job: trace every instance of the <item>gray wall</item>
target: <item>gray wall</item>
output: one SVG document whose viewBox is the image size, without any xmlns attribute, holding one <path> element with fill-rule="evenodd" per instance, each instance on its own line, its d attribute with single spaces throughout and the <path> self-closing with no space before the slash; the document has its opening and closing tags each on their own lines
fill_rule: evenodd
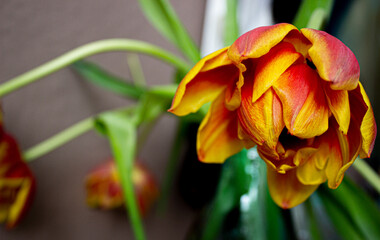
<svg viewBox="0 0 380 240">
<path fill-rule="evenodd" d="M 177 53 L 174 48 L 152 28 L 142 14 L 136 0 L 115 0 L 111 1 L 93 0 L 36 0 L 32 1 L 14 0 L 10 1 L 2 0 L 0 4 L 0 81 L 3 82 L 43 63 L 73 48 L 92 41 L 109 38 L 131 38 L 147 41 Z M 90 132 L 80 137 L 59 149 L 32 162 L 30 166 L 36 177 L 38 186 L 37 193 L 32 207 L 18 228 L 12 231 L 5 231 L 4 226 L 0 226 L 0 239 L 134 239 L 127 219 L 123 213 L 107 212 L 92 210 L 85 205 L 85 194 L 83 184 L 85 174 L 97 164 L 109 158 L 111 154 L 107 141 L 96 133 Z M 6 130 L 14 135 L 18 140 L 22 149 L 26 149 L 36 144 L 82 119 L 105 110 L 123 106 L 130 103 L 125 99 L 115 96 L 84 81 L 69 69 L 64 69 L 22 89 L 8 95 L 1 100 L 4 115 Z M 148 239 L 183 239 L 195 213 L 183 204 L 177 195 L 172 194 L 168 211 L 160 215 L 152 213 L 144 220 Z M 165 116 L 159 121 L 138 157 L 154 172 L 158 182 L 162 182 L 176 123 L 175 116 Z M 201 36 L 205 0 L 172 0 L 175 9 L 198 44 Z M 149 85 L 170 83 L 173 71 L 170 66 L 148 57 L 142 57 L 143 67 Z M 116 74 L 125 77 L 129 77 L 125 53 L 108 53 L 89 58 Z"/>
</svg>

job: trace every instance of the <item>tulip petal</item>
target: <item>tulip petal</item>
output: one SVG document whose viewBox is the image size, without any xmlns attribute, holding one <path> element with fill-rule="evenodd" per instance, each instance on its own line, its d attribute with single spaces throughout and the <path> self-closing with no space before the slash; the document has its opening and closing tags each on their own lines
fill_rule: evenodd
<svg viewBox="0 0 380 240">
<path fill-rule="evenodd" d="M 292 30 L 297 28 L 290 24 L 284 23 L 276 24 L 276 25 L 261 27 L 252 30 L 244 34 L 235 41 L 231 46 L 228 52 L 228 55 L 231 60 L 236 63 L 239 63 L 243 60 L 250 58 L 258 58 L 264 55 L 270 51 L 273 47 L 283 40 L 283 38 Z"/>
<path fill-rule="evenodd" d="M 320 146 L 319 152 L 323 157 L 323 159 L 328 159 L 325 171 L 328 182 L 328 186 L 333 189 L 337 188 L 340 184 L 344 177 L 344 173 L 352 164 L 356 158 L 359 152 L 361 145 L 361 141 L 359 128 L 355 124 L 351 123 L 347 135 L 343 134 L 337 127 L 337 123 L 333 120 L 329 122 L 331 126 L 328 131 L 324 134 L 317 140 L 323 144 L 328 144 L 328 148 L 323 147 L 326 145 Z M 322 164 L 317 164 L 317 168 L 321 168 Z"/>
<path fill-rule="evenodd" d="M 284 209 L 288 209 L 293 207 L 303 202 L 317 189 L 319 185 L 305 185 L 300 182 L 297 177 L 295 169 L 287 171 L 284 175 L 276 172 L 269 168 L 267 168 L 267 175 L 269 191 L 274 202 L 279 206 Z"/>
<path fill-rule="evenodd" d="M 168 111 L 180 116 L 186 115 L 190 113 L 195 112 L 204 104 L 213 100 L 225 89 L 228 84 L 237 79 L 238 75 L 238 70 L 227 57 L 227 52 L 228 48 L 224 48 L 209 55 L 200 60 L 189 72 L 181 82 L 174 97 L 171 108 Z"/>
<path fill-rule="evenodd" d="M 248 149 L 252 148 L 253 147 L 257 145 L 251 140 L 251 139 L 250 135 L 245 131 L 241 125 L 240 121 L 238 121 L 238 130 L 237 128 L 238 133 L 238 137 L 243 143 L 245 148 Z"/>
<path fill-rule="evenodd" d="M 260 156 L 266 163 L 268 168 L 270 168 L 281 174 L 284 174 L 291 169 L 293 169 L 296 167 L 293 162 L 293 158 L 294 158 L 296 152 L 293 150 L 279 150 L 280 143 L 279 144 L 277 148 L 277 152 L 274 152 L 273 149 L 269 149 L 266 145 L 258 146 L 257 148 Z"/>
<path fill-rule="evenodd" d="M 22 160 L 18 145 L 14 138 L 7 133 L 3 132 L 0 144 L 0 216 L 0 222 L 5 221 L 8 229 L 13 228 L 20 221 L 27 210 L 33 197 L 35 190 L 35 179 L 26 163 Z"/>
<path fill-rule="evenodd" d="M 322 31 L 305 28 L 300 31 L 313 45 L 309 50 L 309 56 L 316 67 L 321 78 L 331 82 L 331 88 L 335 90 L 352 90 L 356 88 L 359 80 L 360 72 L 358 61 L 352 51 L 338 39 Z"/>
<path fill-rule="evenodd" d="M 349 98 L 351 107 L 351 111 L 352 119 L 360 128 L 361 135 L 362 139 L 362 147 L 360 153 L 360 158 L 366 158 L 370 157 L 370 155 L 373 149 L 377 132 L 377 128 L 372 108 L 368 97 L 361 83 L 360 82 L 358 88 L 353 91 L 349 91 Z"/>
<path fill-rule="evenodd" d="M 296 50 L 296 51 L 300 53 L 306 58 L 308 54 L 308 51 L 309 49 L 312 45 L 309 40 L 304 37 L 298 30 L 291 30 L 288 35 L 284 38 L 283 42 L 287 42 L 292 44 Z"/>
<path fill-rule="evenodd" d="M 34 193 L 34 184 L 32 180 L 28 179 L 7 179 L 9 180 L 4 180 L 4 184 L 6 185 L 13 182 L 16 183 L 16 186 L 11 186 L 18 189 L 17 195 L 9 209 L 7 223 L 6 227 L 10 229 L 12 228 L 18 223 L 26 209 L 28 205 L 28 201 L 30 198 Z"/>
<path fill-rule="evenodd" d="M 243 87 L 242 96 L 242 104 L 238 112 L 240 123 L 245 130 L 251 137 L 251 139 L 259 145 L 265 144 L 271 149 L 275 150 L 281 132 L 284 127 L 284 123 L 282 117 L 282 107 L 279 99 L 272 89 L 270 89 L 265 93 L 255 102 L 250 101 L 252 92 L 249 84 Z"/>
<path fill-rule="evenodd" d="M 324 146 L 320 146 L 318 149 L 314 149 L 308 152 L 309 154 L 307 159 L 305 159 L 304 163 L 297 168 L 297 177 L 302 184 L 307 185 L 315 185 L 320 184 L 326 181 L 325 167 L 328 157 L 328 145 L 324 143 Z"/>
<path fill-rule="evenodd" d="M 236 88 L 234 88 L 227 101 L 227 106 L 229 110 L 235 110 L 240 103 L 241 93 L 240 91 L 242 86 L 244 85 L 244 78 L 243 73 L 248 69 L 242 62 L 247 59 L 258 58 L 266 54 L 275 46 L 283 40 L 283 38 L 292 30 L 297 28 L 292 25 L 285 23 L 273 25 L 272 26 L 260 27 L 252 30 L 244 34 L 237 39 L 230 47 L 227 54 L 230 60 L 231 59 L 239 70 L 239 79 L 236 84 Z"/>
<path fill-rule="evenodd" d="M 197 143 L 197 147 L 198 157 L 200 161 L 208 163 L 223 163 L 226 159 L 244 148 L 244 142 L 239 139 L 237 129 L 238 125 L 236 112 L 227 110 L 224 104 L 224 93 L 221 93 L 213 102 L 206 116 L 203 120 L 198 130 Z"/>
<path fill-rule="evenodd" d="M 273 86 L 283 105 L 284 119 L 285 124 L 291 134 L 301 138 L 311 138 L 323 134 L 328 128 L 328 123 L 329 111 L 326 103 L 323 89 L 320 85 L 319 78 L 316 72 L 305 64 L 298 64 L 292 66 L 275 82 Z"/>
<path fill-rule="evenodd" d="M 324 88 L 326 95 L 327 102 L 331 111 L 335 118 L 339 126 L 339 130 L 340 130 L 345 134 L 347 134 L 348 128 L 349 128 L 351 115 L 350 114 L 350 107 L 349 103 L 348 92 L 345 90 L 332 90 L 329 85 L 324 87 Z"/>
<path fill-rule="evenodd" d="M 252 99 L 253 103 L 265 92 L 269 89 L 276 80 L 302 55 L 296 52 L 292 44 L 288 43 L 281 43 L 271 49 L 269 53 L 259 59 L 255 72 Z"/>
</svg>

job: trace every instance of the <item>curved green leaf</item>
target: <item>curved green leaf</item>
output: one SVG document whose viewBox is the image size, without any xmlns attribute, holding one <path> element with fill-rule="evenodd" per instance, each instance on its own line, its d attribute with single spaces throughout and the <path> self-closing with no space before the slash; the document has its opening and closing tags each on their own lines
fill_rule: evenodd
<svg viewBox="0 0 380 240">
<path fill-rule="evenodd" d="M 72 68 L 85 79 L 90 81 L 99 86 L 109 90 L 117 94 L 134 99 L 139 99 L 142 94 L 147 90 L 141 86 L 137 86 L 133 84 L 129 83 L 123 79 L 113 75 L 92 62 L 86 61 L 78 61 L 73 64 Z"/>
<path fill-rule="evenodd" d="M 131 179 L 133 163 L 135 158 L 136 140 L 136 129 L 134 121 L 124 114 L 117 112 L 113 113 L 103 114 L 96 119 L 96 124 L 108 137 L 112 150 L 120 178 L 127 211 L 133 228 L 136 239 L 141 240 L 145 239 L 145 236 L 142 223 L 138 209 L 137 201 L 135 196 L 133 183 Z"/>
<path fill-rule="evenodd" d="M 380 239 L 380 210 L 370 197 L 350 180 L 346 177 L 341 184 L 336 190 L 330 190 L 325 185 L 321 186 L 318 192 L 324 204 L 338 231 L 343 235 L 348 234 L 345 225 L 351 225 L 351 231 L 355 230 L 357 233 L 356 235 L 360 236 L 365 239 Z M 344 217 L 344 221 L 340 220 Z"/>
</svg>

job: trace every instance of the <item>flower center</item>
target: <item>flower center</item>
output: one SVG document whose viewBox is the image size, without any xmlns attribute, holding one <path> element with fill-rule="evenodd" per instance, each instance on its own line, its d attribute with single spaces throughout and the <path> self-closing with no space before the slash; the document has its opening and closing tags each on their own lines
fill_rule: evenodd
<svg viewBox="0 0 380 240">
<path fill-rule="evenodd" d="M 312 61 L 310 61 L 307 57 L 306 59 L 307 65 L 314 70 L 316 70 L 316 67 Z"/>
<path fill-rule="evenodd" d="M 295 136 L 289 133 L 288 129 L 285 127 L 282 131 L 279 137 L 279 141 L 283 146 L 285 150 L 290 149 L 299 149 L 304 147 L 309 146 L 312 144 L 314 138 L 310 139 L 302 139 Z"/>
</svg>

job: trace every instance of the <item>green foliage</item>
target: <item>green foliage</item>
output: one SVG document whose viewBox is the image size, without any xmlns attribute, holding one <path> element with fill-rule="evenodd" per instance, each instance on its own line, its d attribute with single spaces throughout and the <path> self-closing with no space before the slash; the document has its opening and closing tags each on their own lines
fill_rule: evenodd
<svg viewBox="0 0 380 240">
<path fill-rule="evenodd" d="M 165 37 L 171 42 L 190 60 L 195 63 L 200 59 L 200 55 L 199 50 L 178 17 L 173 8 L 168 0 L 139 0 L 140 5 L 142 10 L 147 18 L 156 29 Z"/>
<path fill-rule="evenodd" d="M 115 113 L 103 114 L 96 119 L 96 126 L 101 132 L 106 134 L 109 140 L 120 178 L 127 211 L 129 215 L 136 239 L 140 240 L 145 239 L 143 227 L 139 213 L 132 180 L 132 169 L 135 157 L 136 141 L 136 127 L 133 119 L 125 114 L 119 112 Z"/>
<path fill-rule="evenodd" d="M 310 25 L 317 25 L 309 21 L 313 19 L 312 15 L 313 16 L 320 15 L 318 21 L 324 22 L 328 22 L 332 9 L 334 1 L 335 0 L 303 0 L 301 5 L 293 22 L 293 23 L 297 28 L 302 29 L 300 28 L 310 27 Z M 320 26 L 316 28 L 320 29 Z"/>
<path fill-rule="evenodd" d="M 263 239 L 265 235 L 265 224 L 263 220 L 265 220 L 265 195 L 262 194 L 266 176 L 264 163 L 259 158 L 255 149 L 250 150 L 244 150 L 231 157 L 224 163 L 218 188 L 214 199 L 210 205 L 205 220 L 206 223 L 204 229 L 200 232 L 201 239 L 216 239 L 220 232 L 224 221 L 229 212 L 234 208 L 240 207 L 240 226 L 238 232 L 234 234 L 244 239 L 252 239 L 252 237 L 259 239 Z M 252 159 L 249 154 L 249 151 L 253 151 L 256 155 Z"/>
<path fill-rule="evenodd" d="M 88 61 L 80 60 L 82 61 L 75 62 L 71 67 L 85 79 L 97 85 L 113 92 L 117 94 L 122 96 L 127 97 L 134 99 L 139 99 L 140 97 L 146 90 L 145 88 L 129 83 L 125 80 L 121 78 L 115 76 L 103 69 L 97 65 Z"/>
<path fill-rule="evenodd" d="M 380 239 L 380 210 L 369 196 L 361 189 L 346 177 L 341 184 L 336 190 L 330 190 L 324 185 L 320 187 L 318 194 L 324 205 L 326 210 L 338 232 L 346 239 Z"/>
<path fill-rule="evenodd" d="M 266 207 L 265 205 L 266 212 L 266 216 L 265 214 L 266 220 L 266 239 L 271 240 L 283 240 L 287 239 L 286 228 L 285 223 L 283 217 L 281 213 L 281 209 L 277 206 L 271 198 L 271 197 L 268 190 L 266 188 Z"/>
</svg>

